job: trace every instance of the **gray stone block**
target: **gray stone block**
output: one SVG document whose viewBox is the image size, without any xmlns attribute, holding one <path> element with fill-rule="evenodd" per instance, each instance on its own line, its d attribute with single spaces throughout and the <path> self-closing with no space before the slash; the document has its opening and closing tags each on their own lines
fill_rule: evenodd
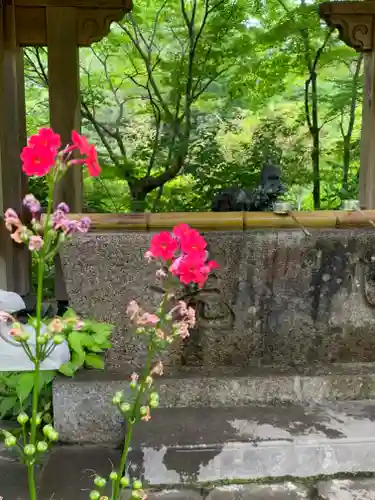
<svg viewBox="0 0 375 500">
<path fill-rule="evenodd" d="M 255 484 L 243 485 L 229 485 L 216 488 L 209 493 L 207 500 L 309 500 L 309 491 L 303 487 L 291 482 L 287 482 L 282 484 L 269 484 L 259 485 Z"/>
<path fill-rule="evenodd" d="M 375 500 L 375 479 L 348 479 L 346 480 L 335 480 L 323 481 L 318 484 L 317 489 L 320 500 Z"/>
<path fill-rule="evenodd" d="M 173 490 L 148 491 L 147 496 L 149 500 L 202 500 L 202 496 L 197 490 L 185 489 L 171 489 Z"/>
<path fill-rule="evenodd" d="M 174 366 L 187 365 L 200 365 L 208 369 L 219 365 L 242 366 L 265 364 L 299 367 L 319 363 L 344 362 L 375 362 L 375 317 L 373 313 L 375 302 L 374 260 L 375 250 L 375 232 L 371 229 L 344 229 L 313 231 L 309 239 L 300 231 L 281 231 L 211 232 L 206 234 L 212 255 L 222 266 L 210 279 L 206 290 L 198 296 L 200 316 L 197 329 L 185 344 L 174 348 L 170 361 Z M 125 314 L 126 305 L 130 299 L 142 300 L 146 307 L 154 307 L 161 297 L 148 286 L 153 282 L 155 267 L 145 263 L 143 256 L 149 244 L 152 234 L 144 232 L 93 234 L 77 237 L 62 250 L 62 263 L 71 305 L 81 314 L 114 323 L 116 328 L 113 338 L 114 349 L 108 355 L 109 368 L 120 367 L 131 361 L 140 366 L 144 359 L 144 350 L 133 334 Z"/>
</svg>

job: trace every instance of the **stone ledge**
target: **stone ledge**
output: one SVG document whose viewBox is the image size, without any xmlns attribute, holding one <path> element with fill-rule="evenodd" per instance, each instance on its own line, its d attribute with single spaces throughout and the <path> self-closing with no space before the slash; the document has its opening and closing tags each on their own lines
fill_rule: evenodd
<svg viewBox="0 0 375 500">
<path fill-rule="evenodd" d="M 282 484 L 269 484 L 259 485 L 255 484 L 245 485 L 231 485 L 215 488 L 207 495 L 207 500 L 263 500 L 267 499 L 288 500 L 308 500 L 311 498 L 309 489 L 305 487 L 297 485 L 291 482 L 287 482 Z"/>
<path fill-rule="evenodd" d="M 375 500 L 375 479 L 359 479 L 351 480 L 353 479 L 341 480 L 336 479 L 318 483 L 317 490 L 320 500 Z"/>
<path fill-rule="evenodd" d="M 248 405 L 278 403 L 310 404 L 339 400 L 363 400 L 375 398 L 375 376 L 373 364 L 361 372 L 360 368 L 350 370 L 350 368 L 317 374 L 295 375 L 269 370 L 259 371 L 260 375 L 256 376 L 256 371 L 251 375 L 230 375 L 230 371 L 225 375 L 218 372 L 209 376 L 199 375 L 198 371 L 188 376 L 164 377 L 156 381 L 162 408 L 180 409 L 187 408 L 242 408 Z M 55 423 L 64 442 L 115 442 L 122 437 L 122 420 L 117 411 L 111 404 L 112 395 L 119 390 L 128 389 L 127 373 L 93 372 L 84 372 L 73 379 L 59 378 L 55 381 L 53 390 Z"/>
</svg>

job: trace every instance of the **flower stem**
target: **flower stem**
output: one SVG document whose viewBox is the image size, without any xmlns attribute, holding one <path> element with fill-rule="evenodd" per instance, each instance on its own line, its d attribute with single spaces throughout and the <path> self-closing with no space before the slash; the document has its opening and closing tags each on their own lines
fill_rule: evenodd
<svg viewBox="0 0 375 500">
<path fill-rule="evenodd" d="M 45 260 L 49 244 L 49 221 L 52 210 L 53 198 L 53 181 L 51 180 L 49 184 L 48 207 L 45 222 L 45 239 L 38 262 L 37 275 L 37 290 L 36 313 L 35 344 L 34 371 L 34 381 L 32 399 L 32 413 L 31 420 L 30 443 L 36 447 L 37 420 L 39 401 L 40 369 L 41 359 L 40 360 L 41 350 L 38 340 L 41 332 L 42 324 L 42 313 L 43 291 Z M 34 459 L 32 463 L 28 463 L 28 479 L 30 500 L 36 500 L 35 469 Z"/>
<path fill-rule="evenodd" d="M 30 500 L 37 500 L 37 498 L 36 487 L 35 482 L 34 465 L 30 465 L 26 466 L 28 467 L 28 478 L 29 492 Z"/>
<path fill-rule="evenodd" d="M 133 430 L 142 400 L 142 396 L 146 387 L 146 380 L 149 374 L 154 353 L 154 347 L 152 339 L 148 346 L 148 354 L 141 378 L 141 381 L 136 399 L 133 408 L 132 413 L 128 420 L 127 432 L 118 473 L 118 477 L 114 486 L 114 492 L 111 500 L 119 500 L 120 484 L 121 478 L 125 470 L 127 458 L 133 433 Z"/>
</svg>

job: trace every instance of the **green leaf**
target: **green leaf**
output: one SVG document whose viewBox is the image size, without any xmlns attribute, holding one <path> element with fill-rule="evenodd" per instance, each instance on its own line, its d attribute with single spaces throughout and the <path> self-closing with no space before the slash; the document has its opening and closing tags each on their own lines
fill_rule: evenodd
<svg viewBox="0 0 375 500">
<path fill-rule="evenodd" d="M 9 411 L 18 406 L 18 398 L 13 396 L 9 397 L 5 397 L 1 399 L 0 404 L 0 418 L 3 418 Z"/>
<path fill-rule="evenodd" d="M 73 331 L 75 332 L 70 333 L 68 337 L 68 341 L 69 345 L 72 350 L 80 359 L 83 362 L 85 358 L 85 352 L 82 346 L 81 339 L 81 333 L 79 332 Z"/>
<path fill-rule="evenodd" d="M 42 389 L 42 388 L 46 386 L 52 382 L 56 375 L 56 372 L 54 371 L 42 371 L 40 372 L 39 383 L 39 393 Z"/>
<path fill-rule="evenodd" d="M 87 354 L 85 360 L 85 365 L 88 367 L 96 369 L 104 369 L 105 365 L 104 361 L 100 356 L 93 354 Z"/>
<path fill-rule="evenodd" d="M 34 372 L 26 372 L 21 375 L 18 382 L 16 389 L 17 395 L 21 403 L 29 396 L 33 389 L 34 385 Z"/>
<path fill-rule="evenodd" d="M 70 361 L 66 363 L 59 368 L 59 372 L 64 375 L 68 377 L 70 377 L 74 376 L 76 370 L 75 369 Z"/>
</svg>

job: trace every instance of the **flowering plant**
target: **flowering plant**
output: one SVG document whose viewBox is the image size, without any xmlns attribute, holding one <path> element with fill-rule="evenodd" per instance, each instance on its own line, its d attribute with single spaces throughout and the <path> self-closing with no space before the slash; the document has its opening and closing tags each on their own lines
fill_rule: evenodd
<svg viewBox="0 0 375 500">
<path fill-rule="evenodd" d="M 48 358 L 57 346 L 73 335 L 75 340 L 75 353 L 83 364 L 83 354 L 85 323 L 71 311 L 61 318 L 54 318 L 46 326 L 42 322 L 43 283 L 45 263 L 56 255 L 61 244 L 74 233 L 86 233 L 91 221 L 85 217 L 79 220 L 69 219 L 69 208 L 63 202 L 52 210 L 54 186 L 72 164 L 86 164 L 90 175 L 95 176 L 101 173 L 95 148 L 76 132 L 72 132 L 72 144 L 59 151 L 61 138 L 50 129 L 41 129 L 38 134 L 31 137 L 21 155 L 24 171 L 27 175 L 46 176 L 49 188 L 47 215 L 42 219 L 40 203 L 31 195 L 27 195 L 23 202 L 32 214 L 30 228 L 23 224 L 15 211 L 8 208 L 4 217 L 6 226 L 15 242 L 25 244 L 36 257 L 38 268 L 36 317 L 28 321 L 35 331 L 35 343 L 31 344 L 29 331 L 6 312 L 0 312 L 0 321 L 10 324 L 9 336 L 21 345 L 34 366 L 34 384 L 31 416 L 23 412 L 16 417 L 22 429 L 23 443 L 19 443 L 15 435 L 6 430 L 2 430 L 7 448 L 17 448 L 28 470 L 29 492 L 30 500 L 36 500 L 35 465 L 37 460 L 60 437 L 51 424 L 43 425 L 39 404 L 39 387 L 41 363 Z M 148 261 L 154 260 L 160 264 L 156 274 L 159 280 L 163 281 L 164 295 L 155 313 L 144 311 L 134 299 L 128 304 L 127 313 L 136 329 L 136 333 L 144 339 L 147 347 L 147 358 L 142 372 L 130 375 L 130 393 L 117 392 L 113 397 L 112 402 L 126 419 L 127 429 L 119 468 L 111 472 L 108 478 L 95 475 L 94 482 L 95 488 L 89 494 L 90 500 L 110 500 L 102 491 L 110 485 L 110 499 L 119 500 L 122 488 L 131 488 L 131 498 L 142 500 L 146 497 L 141 481 L 129 479 L 127 461 L 134 425 L 139 421 L 150 421 L 151 411 L 159 406 L 159 397 L 154 388 L 154 377 L 163 375 L 163 367 L 159 354 L 178 338 L 184 339 L 189 336 L 189 331 L 195 324 L 195 310 L 183 301 L 178 299 L 176 293 L 179 286 L 194 284 L 199 288 L 203 287 L 211 271 L 219 266 L 216 262 L 208 260 L 207 243 L 199 232 L 185 224 L 178 224 L 171 233 L 164 231 L 153 236 L 150 247 L 145 256 Z M 71 154 L 78 150 L 82 159 L 75 159 Z"/>
</svg>

